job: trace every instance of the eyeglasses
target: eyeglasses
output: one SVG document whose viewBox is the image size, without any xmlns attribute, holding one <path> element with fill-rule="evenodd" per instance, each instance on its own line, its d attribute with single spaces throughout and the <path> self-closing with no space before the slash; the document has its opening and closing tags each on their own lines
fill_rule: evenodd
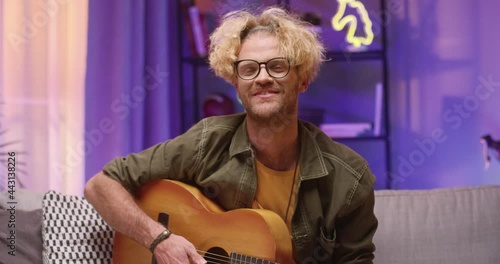
<svg viewBox="0 0 500 264">
<path fill-rule="evenodd" d="M 237 61 L 234 63 L 238 77 L 244 80 L 251 80 L 256 78 L 260 73 L 261 69 L 261 65 L 265 65 L 266 72 L 272 77 L 276 79 L 282 78 L 286 77 L 290 69 L 290 65 L 289 60 L 283 57 L 278 57 L 269 60 L 266 62 L 260 62 L 253 60 L 248 59 L 242 60 Z"/>
</svg>

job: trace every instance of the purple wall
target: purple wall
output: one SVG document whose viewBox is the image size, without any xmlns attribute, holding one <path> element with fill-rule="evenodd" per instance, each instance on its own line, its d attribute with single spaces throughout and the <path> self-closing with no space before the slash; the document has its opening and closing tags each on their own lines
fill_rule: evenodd
<svg viewBox="0 0 500 264">
<path fill-rule="evenodd" d="M 500 184 L 500 161 L 494 158 L 489 169 L 485 170 L 479 138 L 485 134 L 490 134 L 500 140 L 500 31 L 496 28 L 500 6 L 500 2 L 493 0 L 472 1 L 466 0 L 426 1 L 389 1 L 388 6 L 393 6 L 388 13 L 388 47 L 389 57 L 392 160 L 392 168 L 393 188 L 410 189 Z"/>
</svg>

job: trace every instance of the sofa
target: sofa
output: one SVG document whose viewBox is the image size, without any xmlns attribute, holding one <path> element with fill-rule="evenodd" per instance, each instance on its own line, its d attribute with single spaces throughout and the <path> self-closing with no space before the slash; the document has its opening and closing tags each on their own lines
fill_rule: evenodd
<svg viewBox="0 0 500 264">
<path fill-rule="evenodd" d="M 458 188 L 448 188 L 429 190 L 384 190 L 376 191 L 375 206 L 375 212 L 379 222 L 379 226 L 374 238 L 374 242 L 376 246 L 375 263 L 382 264 L 495 264 L 500 264 L 500 186 L 482 186 L 478 187 Z"/>
<path fill-rule="evenodd" d="M 500 186 L 480 186 L 461 188 L 446 188 L 430 190 L 380 190 L 375 192 L 375 213 L 379 221 L 379 227 L 374 238 L 376 250 L 374 263 L 383 264 L 500 264 Z M 0 259 L 8 263 L 110 263 L 113 231 L 99 217 L 83 197 L 70 196 L 51 191 L 45 194 L 17 191 L 15 240 L 16 248 L 16 256 L 9 255 L 5 247 L 0 254 Z M 0 221 L 5 224 L 0 225 L 0 237 L 2 244 L 8 245 L 12 243 L 12 239 L 8 239 L 10 230 L 7 224 L 11 216 L 8 201 L 8 193 L 0 193 Z"/>
</svg>

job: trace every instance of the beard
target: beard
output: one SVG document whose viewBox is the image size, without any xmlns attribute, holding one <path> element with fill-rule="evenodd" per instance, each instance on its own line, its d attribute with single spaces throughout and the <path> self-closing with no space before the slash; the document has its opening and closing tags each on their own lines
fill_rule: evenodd
<svg viewBox="0 0 500 264">
<path fill-rule="evenodd" d="M 253 95 L 255 91 L 263 88 L 254 88 L 243 94 L 238 91 L 238 95 L 246 111 L 248 117 L 259 123 L 266 124 L 276 119 L 285 120 L 297 115 L 297 102 L 298 94 L 292 90 L 287 93 L 283 93 L 283 88 L 279 89 L 279 94 L 276 95 L 269 98 L 259 98 Z"/>
</svg>

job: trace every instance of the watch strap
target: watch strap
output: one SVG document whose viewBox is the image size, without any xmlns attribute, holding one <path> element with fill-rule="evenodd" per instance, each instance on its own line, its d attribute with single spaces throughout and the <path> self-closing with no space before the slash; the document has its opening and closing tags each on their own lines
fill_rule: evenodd
<svg viewBox="0 0 500 264">
<path fill-rule="evenodd" d="M 149 249 L 153 254 L 154 252 L 154 250 L 159 243 L 164 240 L 168 238 L 172 233 L 167 227 L 163 232 L 158 235 L 153 241 L 150 246 Z"/>
</svg>

